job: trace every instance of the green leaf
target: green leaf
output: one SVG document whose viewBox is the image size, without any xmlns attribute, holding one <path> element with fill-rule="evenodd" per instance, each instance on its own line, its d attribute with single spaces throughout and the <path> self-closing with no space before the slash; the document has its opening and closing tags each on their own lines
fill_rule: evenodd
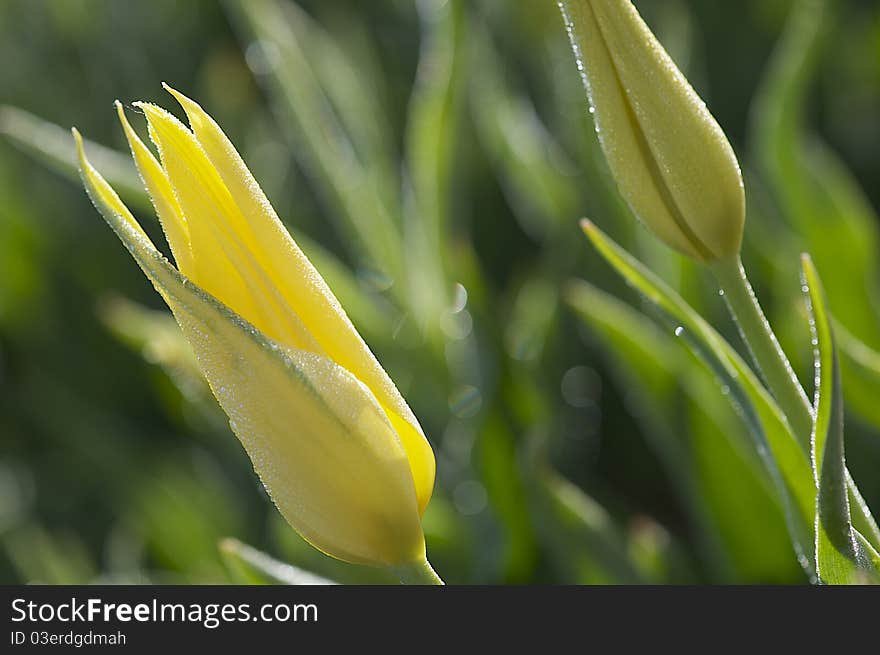
<svg viewBox="0 0 880 655">
<path fill-rule="evenodd" d="M 4 553 L 5 557 L 21 579 L 29 583 L 59 585 L 86 584 L 94 580 L 96 568 L 87 548 L 77 535 L 66 532 L 50 531 L 38 524 L 27 522 L 0 535 L 0 547 Z"/>
<path fill-rule="evenodd" d="M 220 553 L 234 580 L 241 584 L 321 585 L 335 585 L 335 582 L 288 564 L 278 561 L 267 554 L 243 543 L 233 538 L 226 538 L 220 542 L 219 547 Z"/>
<path fill-rule="evenodd" d="M 144 480 L 133 486 L 132 493 L 118 501 L 127 530 L 142 542 L 148 559 L 156 568 L 170 570 L 195 583 L 217 583 L 224 579 L 222 561 L 214 546 L 223 535 L 241 531 L 241 507 L 238 497 L 225 479 L 210 467 L 199 468 L 183 454 L 173 453 L 155 463 L 142 462 L 138 474 L 144 474 Z"/>
<path fill-rule="evenodd" d="M 492 510 L 505 532 L 498 564 L 502 581 L 512 584 L 522 583 L 532 577 L 538 558 L 538 552 L 534 527 L 523 509 L 527 501 L 527 489 L 518 460 L 518 452 L 510 430 L 501 416 L 492 413 L 481 427 L 477 447 L 478 466 L 487 492 Z"/>
<path fill-rule="evenodd" d="M 639 419 L 644 432 L 661 459 L 700 536 L 703 556 L 722 578 L 760 582 L 796 580 L 797 570 L 784 524 L 785 518 L 770 480 L 748 438 L 742 435 L 742 423 L 719 392 L 705 366 L 684 351 L 671 331 L 660 331 L 647 317 L 616 298 L 579 279 L 567 285 L 565 296 L 568 302 L 598 336 L 624 398 L 631 400 L 630 412 Z"/>
<path fill-rule="evenodd" d="M 552 338 L 553 331 L 557 324 L 559 301 L 558 283 L 541 275 L 534 275 L 526 278 L 518 290 L 504 330 L 504 337 L 508 351 L 513 358 L 521 362 L 538 362 Z"/>
<path fill-rule="evenodd" d="M 377 188 L 371 166 L 372 152 L 359 157 L 351 131 L 333 101 L 338 84 L 328 82 L 322 75 L 327 69 L 327 61 L 317 64 L 316 59 L 327 47 L 312 49 L 309 42 L 319 37 L 319 33 L 309 29 L 302 11 L 275 0 L 227 0 L 230 17 L 246 42 L 255 43 L 267 65 L 262 77 L 268 86 L 282 125 L 293 144 L 295 154 L 316 185 L 326 204 L 332 209 L 331 214 L 344 220 L 339 232 L 345 237 L 353 236 L 354 253 L 376 271 L 395 279 L 403 279 L 401 235 L 395 216 L 396 208 L 387 206 L 389 199 Z M 334 49 L 335 56 L 341 60 L 342 54 Z"/>
<path fill-rule="evenodd" d="M 677 402 L 680 391 L 677 382 L 682 368 L 680 360 L 648 319 L 617 299 L 585 282 L 578 280 L 570 283 L 566 289 L 565 298 L 578 314 L 598 335 L 614 366 L 611 371 L 618 374 L 618 382 L 626 399 L 638 403 L 630 412 L 639 418 L 646 435 L 665 466 L 667 473 L 682 499 L 693 512 L 697 511 L 701 500 L 695 489 L 685 443 L 675 419 L 680 412 Z"/>
<path fill-rule="evenodd" d="M 423 329 L 440 328 L 439 322 L 449 303 L 445 254 L 449 252 L 450 192 L 454 173 L 461 160 L 456 158 L 461 111 L 464 35 L 465 31 L 464 10 L 461 0 L 450 0 L 444 3 L 423 2 L 418 4 L 422 27 L 422 42 L 415 85 L 409 102 L 406 131 L 407 192 L 404 207 L 404 236 L 408 294 L 408 303 Z"/>
<path fill-rule="evenodd" d="M 450 215 L 448 204 L 450 182 L 457 163 L 455 158 L 461 115 L 461 102 L 463 86 L 465 30 L 464 10 L 461 0 L 449 0 L 444 3 L 423 2 L 418 5 L 422 26 L 422 43 L 415 85 L 409 102 L 406 132 L 407 165 L 420 221 L 424 223 L 430 240 L 434 246 L 440 243 Z"/>
<path fill-rule="evenodd" d="M 638 584 L 648 582 L 628 556 L 626 539 L 604 508 L 577 487 L 553 471 L 540 466 L 534 478 L 531 497 L 534 505 L 533 513 L 539 533 L 561 567 L 564 579 L 575 581 L 580 584 Z"/>
<path fill-rule="evenodd" d="M 142 354 L 147 361 L 160 365 L 172 378 L 184 377 L 186 387 L 196 386 L 208 390 L 191 350 L 172 315 L 166 311 L 152 309 L 121 296 L 113 295 L 103 299 L 98 308 L 99 317 L 118 339 L 134 350 Z"/>
<path fill-rule="evenodd" d="M 358 13 L 340 9 L 330 25 L 332 33 L 294 2 L 285 2 L 283 9 L 288 23 L 303 46 L 315 75 L 344 128 L 359 159 L 369 172 L 369 176 L 389 203 L 394 207 L 399 185 L 397 139 L 389 120 L 389 113 L 385 100 L 387 89 L 379 53 L 374 52 L 375 45 L 369 27 Z"/>
<path fill-rule="evenodd" d="M 751 441 L 748 430 L 725 395 L 718 393 L 717 385 L 703 365 L 695 363 L 681 374 L 690 400 L 687 404 L 688 423 L 686 429 L 689 434 L 697 487 L 703 496 L 719 533 L 717 539 L 727 550 L 731 571 L 721 571 L 730 577 L 717 580 L 724 583 L 787 584 L 803 582 L 807 577 L 794 555 L 786 525 L 785 513 L 775 487 Z"/>
<path fill-rule="evenodd" d="M 809 251 L 823 273 L 831 313 L 857 337 L 873 348 L 880 346 L 880 297 L 878 254 L 880 250 L 879 218 L 852 174 L 825 142 L 805 126 L 811 84 L 822 56 L 827 33 L 835 21 L 833 3 L 823 0 L 803 0 L 794 4 L 785 32 L 774 54 L 756 99 L 752 114 L 751 141 L 762 173 L 769 185 L 800 250 Z M 854 386 L 847 384 L 847 394 Z"/>
<path fill-rule="evenodd" d="M 841 372 L 847 405 L 875 428 L 880 429 L 880 405 L 877 401 L 880 396 L 880 352 L 871 348 L 851 334 L 840 322 L 832 321 L 839 351 Z"/>
<path fill-rule="evenodd" d="M 79 182 L 78 163 L 76 149 L 70 137 L 69 129 L 58 126 L 16 107 L 0 104 L 0 133 L 21 150 L 35 157 L 58 172 Z M 142 209 L 149 209 L 152 213 L 152 205 L 129 155 L 86 140 L 92 159 L 99 168 L 107 172 L 107 178 L 126 200 Z"/>
<path fill-rule="evenodd" d="M 859 539 L 851 521 L 845 461 L 843 402 L 839 363 L 827 309 L 826 299 L 816 268 L 808 255 L 803 255 L 801 261 L 814 339 L 816 384 L 814 407 L 815 417 L 811 442 L 813 471 L 818 490 L 815 521 L 816 539 L 816 568 L 820 582 L 828 584 L 848 584 L 866 581 L 868 575 L 879 576 L 880 570 L 875 565 L 877 554 L 866 540 Z"/>
<path fill-rule="evenodd" d="M 747 422 L 754 440 L 754 445 L 774 480 L 785 510 L 789 533 L 800 563 L 810 575 L 814 575 L 812 526 L 815 501 L 815 490 L 808 457 L 793 434 L 785 417 L 757 377 L 736 351 L 679 296 L 630 255 L 588 221 L 583 221 L 583 229 L 597 250 L 625 280 L 659 310 L 660 316 L 716 374 Z"/>
<path fill-rule="evenodd" d="M 532 100 L 520 90 L 503 65 L 491 41 L 491 36 L 486 26 L 474 24 L 469 46 L 472 64 L 470 106 L 478 139 L 487 153 L 511 208 L 524 230 L 534 238 L 539 239 L 570 225 L 569 220 L 576 214 L 579 200 L 574 173 L 576 166 L 542 121 Z"/>
</svg>

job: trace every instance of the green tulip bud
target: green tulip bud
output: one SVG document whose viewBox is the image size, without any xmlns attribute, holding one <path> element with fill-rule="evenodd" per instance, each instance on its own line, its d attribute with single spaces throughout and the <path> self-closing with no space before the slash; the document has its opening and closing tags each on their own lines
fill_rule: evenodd
<svg viewBox="0 0 880 655">
<path fill-rule="evenodd" d="M 636 216 L 667 244 L 690 257 L 706 262 L 733 257 L 739 252 L 745 215 L 745 197 L 741 173 L 735 154 L 723 132 L 702 101 L 668 55 L 629 0 L 560 0 L 560 6 L 587 92 L 602 148 L 620 191 Z"/>
</svg>

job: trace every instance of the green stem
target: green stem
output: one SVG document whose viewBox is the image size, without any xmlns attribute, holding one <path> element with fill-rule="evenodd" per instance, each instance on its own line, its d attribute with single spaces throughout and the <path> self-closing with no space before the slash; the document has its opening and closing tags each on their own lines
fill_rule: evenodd
<svg viewBox="0 0 880 655">
<path fill-rule="evenodd" d="M 715 261 L 710 267 L 719 285 L 724 298 L 742 337 L 749 349 L 754 363 L 790 423 L 792 430 L 809 452 L 813 420 L 811 403 L 793 370 L 757 300 L 738 255 L 733 258 Z"/>
<path fill-rule="evenodd" d="M 401 584 L 408 585 L 444 585 L 444 582 L 434 570 L 425 556 L 423 559 L 392 567 L 392 569 L 400 580 Z"/>
</svg>

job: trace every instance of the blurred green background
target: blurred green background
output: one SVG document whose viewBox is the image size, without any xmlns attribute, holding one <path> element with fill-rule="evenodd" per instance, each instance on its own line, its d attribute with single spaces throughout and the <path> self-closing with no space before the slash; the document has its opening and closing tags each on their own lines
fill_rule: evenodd
<svg viewBox="0 0 880 655">
<path fill-rule="evenodd" d="M 232 538 L 337 582 L 392 582 L 384 573 L 345 565 L 313 551 L 279 518 L 202 381 L 160 300 L 88 200 L 71 167 L 71 124 L 94 142 L 126 152 L 111 102 L 153 101 L 180 112 L 159 85 L 164 80 L 199 101 L 232 138 L 289 228 L 325 277 L 422 422 L 437 455 L 438 482 L 425 520 L 429 557 L 449 583 L 803 583 L 774 492 L 735 412 L 710 375 L 591 251 L 576 224 L 587 215 L 659 273 L 740 347 L 720 299 L 700 269 L 654 241 L 620 201 L 597 146 L 584 95 L 558 10 L 552 0 L 207 1 L 3 0 L 0 17 L 0 582 L 257 582 Z M 880 6 L 875 0 L 640 0 L 635 4 L 726 130 L 743 164 L 750 204 L 744 255 L 758 292 L 804 382 L 810 382 L 810 348 L 797 275 L 797 252 L 810 250 L 823 276 L 841 330 L 847 415 L 847 461 L 870 506 L 880 511 L 880 306 L 877 300 L 880 186 Z M 161 235 L 129 161 L 95 160 L 159 244 Z"/>
</svg>

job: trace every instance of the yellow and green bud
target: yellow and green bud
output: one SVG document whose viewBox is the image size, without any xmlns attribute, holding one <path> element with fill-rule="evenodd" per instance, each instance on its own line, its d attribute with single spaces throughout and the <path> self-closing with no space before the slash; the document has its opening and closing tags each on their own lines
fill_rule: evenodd
<svg viewBox="0 0 880 655">
<path fill-rule="evenodd" d="M 586 89 L 601 145 L 621 193 L 637 217 L 671 247 L 697 260 L 706 262 L 733 257 L 739 252 L 745 216 L 745 198 L 741 173 L 734 151 L 716 121 L 629 0 L 560 0 L 560 5 Z"/>
<path fill-rule="evenodd" d="M 171 309 L 197 359 L 200 368 L 279 511 L 304 538 L 325 553 L 353 563 L 401 567 L 426 561 L 421 516 L 432 494 L 435 464 L 433 453 L 418 422 L 399 391 L 358 334 L 326 283 L 295 243 L 230 141 L 198 104 L 170 88 L 188 116 L 190 128 L 156 105 L 136 103 L 146 116 L 151 137 L 161 156 L 157 159 L 129 125 L 120 105 L 116 106 L 137 167 L 151 197 L 176 263 L 176 268 L 161 254 L 107 182 L 87 161 L 78 132 L 74 131 L 79 149 L 81 175 L 91 199 Z"/>
</svg>

